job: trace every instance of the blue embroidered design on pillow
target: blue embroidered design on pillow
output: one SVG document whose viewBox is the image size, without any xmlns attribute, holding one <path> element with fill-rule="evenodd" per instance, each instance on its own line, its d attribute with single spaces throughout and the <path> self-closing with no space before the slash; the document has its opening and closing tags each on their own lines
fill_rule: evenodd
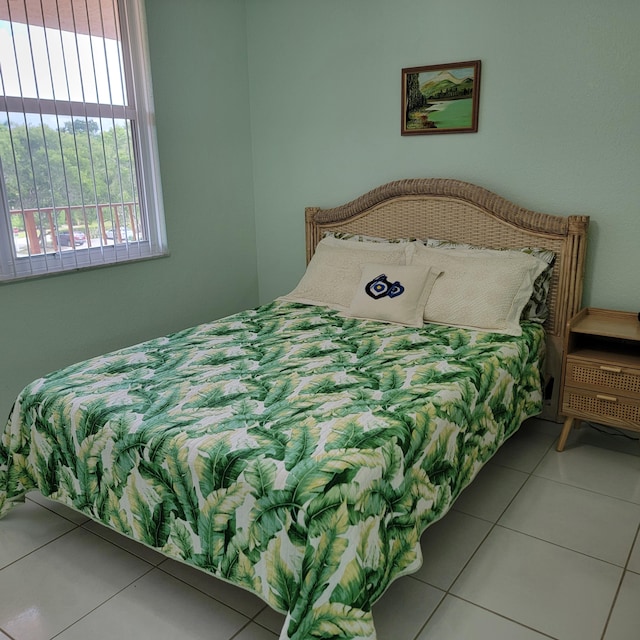
<svg viewBox="0 0 640 640">
<path fill-rule="evenodd" d="M 399 281 L 391 282 L 388 280 L 385 274 L 381 274 L 365 285 L 365 292 L 374 299 L 380 299 L 387 296 L 390 298 L 394 298 L 401 295 L 405 290 Z"/>
</svg>

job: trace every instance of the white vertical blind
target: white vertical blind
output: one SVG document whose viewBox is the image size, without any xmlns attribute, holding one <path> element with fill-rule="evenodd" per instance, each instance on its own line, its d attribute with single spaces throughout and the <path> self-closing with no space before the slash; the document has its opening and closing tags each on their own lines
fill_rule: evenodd
<svg viewBox="0 0 640 640">
<path fill-rule="evenodd" d="M 142 0 L 0 0 L 0 159 L 2 163 L 0 208 L 4 223 L 0 228 L 0 277 L 6 280 L 95 265 L 150 257 L 166 252 L 160 185 L 152 117 L 152 102 L 146 46 Z"/>
</svg>

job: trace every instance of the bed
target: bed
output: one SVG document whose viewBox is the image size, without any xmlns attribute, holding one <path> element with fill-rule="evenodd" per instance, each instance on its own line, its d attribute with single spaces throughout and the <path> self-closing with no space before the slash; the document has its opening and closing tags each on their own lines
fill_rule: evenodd
<svg viewBox="0 0 640 640">
<path fill-rule="evenodd" d="M 306 208 L 307 271 L 293 292 L 269 304 L 79 363 L 32 382 L 18 396 L 0 441 L 0 517 L 35 489 L 140 542 L 252 592 L 286 616 L 280 639 L 376 639 L 371 607 L 393 580 L 417 570 L 421 563 L 419 538 L 428 525 L 440 519 L 504 441 L 534 414 L 557 418 L 557 390 L 565 324 L 580 306 L 588 217 L 539 214 L 518 206 L 478 186 L 450 179 L 411 179 L 388 183 L 338 208 Z M 460 326 L 425 313 L 438 291 L 445 305 L 453 295 L 441 285 L 467 257 L 475 268 L 503 257 L 508 255 L 536 281 L 545 272 L 547 288 L 545 318 L 518 315 L 512 332 Z M 376 258 L 359 263 L 358 288 L 351 303 L 338 306 L 307 299 L 309 282 L 342 295 L 343 275 L 333 282 L 318 265 L 344 265 L 361 251 Z M 396 314 L 396 302 L 414 294 L 416 299 L 397 317 L 369 318 L 367 309 L 381 300 Z M 545 266 L 532 267 L 531 247 L 554 255 Z M 429 262 L 436 255 L 452 268 L 444 270 Z"/>
</svg>

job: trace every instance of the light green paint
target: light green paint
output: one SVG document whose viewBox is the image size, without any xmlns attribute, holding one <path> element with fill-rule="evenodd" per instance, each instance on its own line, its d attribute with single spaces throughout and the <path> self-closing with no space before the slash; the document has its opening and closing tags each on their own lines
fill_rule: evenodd
<svg viewBox="0 0 640 640">
<path fill-rule="evenodd" d="M 389 180 L 415 176 L 454 177 L 483 185 L 527 207 L 555 213 L 589 214 L 592 218 L 585 304 L 631 310 L 640 309 L 640 256 L 640 127 L 638 123 L 640 51 L 640 2 L 630 0 L 290 0 L 146 0 L 170 258 L 0 286 L 0 412 L 7 411 L 21 387 L 35 377 L 71 362 L 257 304 L 263 302 L 292 289 L 304 270 L 304 206 L 334 206 Z M 400 137 L 400 71 L 403 67 L 476 59 L 483 62 L 479 133 L 474 134 Z"/>
<path fill-rule="evenodd" d="M 640 39 L 640 3 L 636 0 L 347 0 L 247 0 L 255 200 L 261 301 L 266 301 L 293 288 L 304 270 L 304 206 L 335 206 L 389 180 L 408 177 L 453 177 L 479 184 L 532 209 L 561 214 L 588 214 L 592 218 L 585 304 L 640 311 Z M 480 59 L 483 63 L 478 134 L 400 137 L 400 70 L 404 67 Z"/>
</svg>

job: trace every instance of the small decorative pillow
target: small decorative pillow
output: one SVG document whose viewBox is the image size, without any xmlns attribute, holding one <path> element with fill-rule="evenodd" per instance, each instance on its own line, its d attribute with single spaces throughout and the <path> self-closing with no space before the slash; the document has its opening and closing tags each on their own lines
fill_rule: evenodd
<svg viewBox="0 0 640 640">
<path fill-rule="evenodd" d="M 516 249 L 499 249 L 499 251 L 512 251 L 530 254 L 546 262 L 547 266 L 535 280 L 532 294 L 522 311 L 521 320 L 527 320 L 543 324 L 548 319 L 549 311 L 547 302 L 552 276 L 553 267 L 557 256 L 553 251 L 536 247 L 524 247 Z M 460 249 L 492 251 L 483 247 L 465 243 L 460 243 L 451 241 L 429 238 L 423 242 L 426 247 L 448 249 Z"/>
<path fill-rule="evenodd" d="M 540 273 L 548 266 L 546 262 L 528 254 L 515 251 L 503 251 L 428 248 L 418 243 L 411 264 L 442 270 L 443 274 L 434 287 L 426 305 L 424 319 L 429 322 L 495 332 L 517 336 L 521 335 L 520 319 L 523 308 L 531 296 L 534 282 Z"/>
<path fill-rule="evenodd" d="M 294 290 L 279 299 L 295 302 L 324 306 L 343 311 L 349 307 L 361 277 L 361 266 L 366 263 L 391 264 L 407 264 L 413 254 L 414 243 L 393 244 L 355 241 L 326 237 L 319 242 L 304 275 Z"/>
<path fill-rule="evenodd" d="M 362 276 L 348 310 L 341 315 L 355 318 L 375 320 L 415 327 L 422 327 L 425 305 L 435 282 L 441 272 L 419 266 L 401 265 L 366 264 L 362 268 Z"/>
</svg>

